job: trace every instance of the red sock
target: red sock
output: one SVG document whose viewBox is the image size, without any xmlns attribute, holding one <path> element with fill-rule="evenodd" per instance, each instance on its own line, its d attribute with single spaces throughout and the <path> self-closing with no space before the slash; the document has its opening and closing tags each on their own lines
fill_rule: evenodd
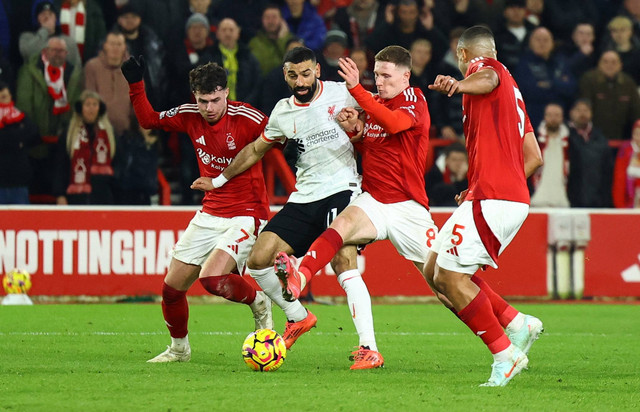
<svg viewBox="0 0 640 412">
<path fill-rule="evenodd" d="M 235 274 L 227 274 L 220 276 L 212 276 L 200 278 L 200 281 L 203 287 L 210 293 L 214 295 L 220 296 L 228 300 L 249 305 L 255 300 L 256 294 L 256 290 L 239 275 Z"/>
<path fill-rule="evenodd" d="M 475 275 L 470 278 L 488 297 L 495 315 L 503 328 L 506 328 L 508 324 L 512 321 L 519 312 L 505 301 L 501 296 L 494 292 L 487 282 L 486 282 L 481 278 Z"/>
<path fill-rule="evenodd" d="M 458 314 L 459 318 L 478 336 L 480 337 L 490 350 L 493 355 L 507 348 L 511 343 L 502 328 L 493 312 L 489 298 L 481 289 L 477 296 L 464 308 Z"/>
<path fill-rule="evenodd" d="M 188 334 L 187 325 L 188 325 L 189 309 L 186 297 L 186 291 L 179 291 L 164 283 L 162 290 L 162 310 L 165 321 L 170 333 L 171 337 L 176 338 L 183 338 Z"/>
<path fill-rule="evenodd" d="M 306 277 L 308 283 L 311 280 L 312 276 L 328 264 L 342 246 L 343 244 L 343 239 L 337 231 L 331 228 L 327 228 L 312 244 L 304 257 L 298 270 L 302 274 Z"/>
</svg>

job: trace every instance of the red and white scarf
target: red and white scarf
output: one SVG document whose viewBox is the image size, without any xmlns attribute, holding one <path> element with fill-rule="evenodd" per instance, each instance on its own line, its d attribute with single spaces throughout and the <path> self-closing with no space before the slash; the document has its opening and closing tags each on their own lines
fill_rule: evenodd
<svg viewBox="0 0 640 412">
<path fill-rule="evenodd" d="M 0 103 L 0 129 L 1 129 L 8 125 L 12 124 L 17 123 L 23 120 L 25 116 L 21 111 L 14 106 L 14 102 L 10 101 L 9 103 Z"/>
<path fill-rule="evenodd" d="M 67 63 L 60 67 L 51 66 L 43 51 L 42 58 L 44 65 L 44 76 L 48 91 L 49 94 L 54 101 L 53 114 L 58 115 L 67 112 L 70 108 L 67 97 L 66 87 L 64 83 L 64 71 Z"/>
<path fill-rule="evenodd" d="M 86 16 L 84 3 L 83 1 L 79 1 L 76 6 L 72 8 L 69 1 L 65 1 L 61 8 L 60 17 L 61 32 L 69 36 L 74 39 L 78 47 L 80 56 L 83 57 L 84 46 L 85 42 L 85 30 Z"/>
<path fill-rule="evenodd" d="M 111 151 L 109 139 L 106 130 L 96 127 L 96 137 L 92 140 L 89 139 L 87 128 L 83 125 L 78 131 L 79 135 L 72 148 L 70 176 L 70 183 L 67 189 L 67 194 L 74 194 L 91 193 L 92 188 L 90 183 L 92 175 L 104 175 L 113 176 L 113 169 L 111 163 Z"/>
</svg>

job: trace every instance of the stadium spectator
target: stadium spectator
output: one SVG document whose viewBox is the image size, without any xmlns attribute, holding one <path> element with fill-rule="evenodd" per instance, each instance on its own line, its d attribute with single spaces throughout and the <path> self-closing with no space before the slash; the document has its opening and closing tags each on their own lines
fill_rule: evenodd
<svg viewBox="0 0 640 412">
<path fill-rule="evenodd" d="M 171 86 L 169 92 L 169 102 L 171 106 L 176 106 L 184 102 L 192 99 L 192 94 L 189 90 L 188 74 L 193 68 L 206 63 L 212 60 L 215 53 L 215 46 L 213 38 L 210 35 L 210 23 L 206 16 L 200 13 L 194 13 L 187 20 L 185 27 L 184 41 L 180 43 L 177 49 L 172 51 L 169 63 L 170 74 L 169 79 Z M 189 183 L 193 181 L 192 178 Z"/>
<path fill-rule="evenodd" d="M 566 208 L 570 206 L 567 194 L 567 179 L 570 168 L 569 159 L 569 129 L 564 123 L 564 112 L 562 106 L 551 102 L 545 107 L 544 118 L 537 130 L 537 136 L 543 159 L 544 165 L 531 177 L 534 191 L 531 200 L 531 207 L 561 207 Z"/>
<path fill-rule="evenodd" d="M 572 41 L 566 44 L 562 49 L 562 53 L 567 56 L 570 69 L 574 77 L 579 80 L 582 75 L 587 71 L 595 67 L 597 63 L 597 54 L 595 50 L 595 30 L 593 24 L 584 22 L 585 23 L 578 23 L 574 29 L 572 35 Z"/>
<path fill-rule="evenodd" d="M 34 173 L 34 177 L 30 185 L 30 193 L 50 195 L 53 187 L 53 180 L 54 144 L 58 141 L 58 137 L 66 127 L 71 116 L 71 107 L 69 103 L 77 100 L 82 90 L 82 68 L 66 61 L 67 54 L 66 43 L 61 37 L 50 37 L 41 55 L 34 55 L 20 68 L 17 81 L 17 87 L 16 106 L 35 122 L 41 136 L 41 142 L 35 147 L 31 149 L 29 153 Z"/>
<path fill-rule="evenodd" d="M 633 29 L 631 20 L 627 17 L 623 16 L 617 16 L 608 23 L 607 27 L 609 31 L 609 36 L 605 44 L 604 50 L 615 50 L 618 54 L 622 63 L 622 70 L 633 78 L 636 84 L 640 84 L 640 40 L 633 36 Z"/>
<path fill-rule="evenodd" d="M 371 52 L 376 53 L 388 45 L 397 45 L 409 49 L 414 41 L 419 38 L 424 38 L 430 41 L 432 45 L 433 59 L 437 61 L 445 54 L 447 42 L 446 37 L 434 23 L 431 27 L 426 27 L 424 23 L 420 18 L 420 12 L 416 0 L 399 0 L 397 6 L 389 4 L 385 14 L 385 22 L 375 28 L 375 30 L 367 38 L 365 43 Z"/>
<path fill-rule="evenodd" d="M 431 244 L 424 272 L 425 277 L 434 291 L 442 295 L 441 301 L 455 312 L 460 320 L 480 338 L 493 355 L 492 373 L 488 381 L 481 386 L 504 386 L 528 364 L 527 352 L 544 328 L 539 319 L 519 312 L 492 290 L 489 285 L 475 274 L 484 264 L 497 268 L 497 257 L 509 244 L 526 218 L 529 208 L 529 196 L 526 179 L 543 163 L 532 127 L 526 116 L 526 111 L 515 82 L 503 65 L 496 60 L 495 43 L 491 31 L 482 26 L 473 26 L 465 31 L 460 38 L 458 49 L 460 71 L 465 73 L 465 80 L 459 81 L 449 76 L 438 76 L 431 88 L 448 96 L 458 93 L 464 94 L 463 101 L 465 117 L 464 123 L 467 149 L 469 154 L 469 189 L 456 196 L 459 206 L 443 226 Z"/>
<path fill-rule="evenodd" d="M 578 99 L 574 104 L 570 112 L 569 160 L 570 168 L 567 186 L 568 195 L 571 207 L 601 208 L 612 207 L 612 183 L 613 161 L 606 138 L 592 121 L 592 109 L 589 101 L 584 99 Z"/>
<path fill-rule="evenodd" d="M 169 103 L 167 100 L 169 86 L 167 77 L 166 52 L 164 44 L 152 28 L 143 23 L 140 12 L 131 4 L 126 4 L 118 10 L 117 27 L 125 36 L 128 50 L 131 56 L 144 56 L 148 68 L 145 74 L 145 83 L 147 87 L 147 94 L 154 107 L 164 109 L 168 107 Z M 182 34 L 178 38 L 183 39 Z"/>
<path fill-rule="evenodd" d="M 338 63 L 340 58 L 346 57 L 347 47 L 347 34 L 338 29 L 334 29 L 327 32 L 322 51 L 317 57 L 317 61 L 322 68 L 321 77 L 323 80 L 336 81 L 342 81 L 342 79 L 338 73 L 339 68 Z"/>
<path fill-rule="evenodd" d="M 599 128 L 608 140 L 620 140 L 629 138 L 632 124 L 640 117 L 640 96 L 637 89 L 637 85 L 630 76 L 623 72 L 620 58 L 617 52 L 611 50 L 603 53 L 599 60 L 597 68 L 591 70 L 584 74 L 580 81 L 579 87 L 580 97 L 589 100 L 592 105 L 593 123 L 595 127 Z"/>
<path fill-rule="evenodd" d="M 526 0 L 505 0 L 504 17 L 504 21 L 496 31 L 495 36 L 499 59 L 512 73 L 517 66 L 521 56 L 524 52 L 529 40 L 529 36 L 535 27 L 533 24 L 526 20 Z"/>
<path fill-rule="evenodd" d="M 0 50 L 4 50 L 8 54 L 12 44 L 12 39 L 10 27 L 10 6 L 4 4 L 9 2 L 5 0 L 0 0 Z"/>
<path fill-rule="evenodd" d="M 183 39 L 183 27 L 189 15 L 184 4 L 186 0 L 129 0 L 128 4 L 132 6 L 137 10 L 142 21 L 146 25 L 160 38 L 165 50 L 173 50 L 177 48 Z M 131 56 L 139 56 L 132 52 Z"/>
<path fill-rule="evenodd" d="M 468 188 L 467 172 L 468 170 L 468 158 L 466 150 L 463 144 L 458 142 L 454 142 L 446 147 L 443 154 L 438 157 L 425 177 L 425 187 L 430 206 L 457 206 L 455 196 Z"/>
<path fill-rule="evenodd" d="M 106 35 L 106 30 L 105 19 L 101 8 L 96 0 L 54 0 L 54 5 L 56 9 L 60 11 L 60 25 L 62 33 L 72 38 L 76 42 L 82 62 L 86 62 L 97 55 L 100 50 L 100 44 L 104 39 Z"/>
<path fill-rule="evenodd" d="M 195 13 L 199 13 L 205 15 L 210 23 L 210 28 L 212 32 L 215 32 L 219 19 L 218 17 L 220 13 L 218 9 L 221 0 L 189 0 L 188 12 L 186 13 L 187 17 Z"/>
<path fill-rule="evenodd" d="M 282 15 L 289 27 L 289 30 L 302 40 L 305 46 L 315 51 L 321 51 L 327 31 L 323 19 L 317 13 L 315 9 L 308 0 L 285 0 L 285 4 L 282 9 Z"/>
<path fill-rule="evenodd" d="M 298 148 L 296 191 L 292 193 L 284 207 L 271 219 L 259 236 L 247 260 L 248 271 L 269 297 L 283 309 L 288 320 L 283 337 L 288 350 L 298 338 L 316 325 L 317 317 L 303 307 L 297 299 L 285 300 L 274 267 L 274 256 L 280 251 L 299 256 L 304 256 L 313 241 L 360 190 L 353 149 L 348 136 L 335 119 L 342 108 L 355 103 L 344 84 L 319 80 L 320 70 L 313 51 L 305 47 L 291 49 L 285 56 L 283 75 L 293 95 L 278 102 L 264 131 L 251 147 L 245 147 L 217 179 L 198 178 L 192 187 L 208 191 L 221 186 L 251 165 L 255 164 L 276 144 L 291 140 Z M 379 367 L 383 358 L 378 358 L 372 317 L 370 296 L 357 268 L 355 246 L 343 247 L 332 263 L 339 283 L 345 290 L 352 318 L 362 346 L 367 346 L 376 363 L 357 357 L 352 369 Z"/>
<path fill-rule="evenodd" d="M 459 73 L 458 65 L 457 54 L 457 46 L 459 38 L 466 28 L 462 27 L 454 27 L 449 33 L 449 38 L 448 47 L 442 60 L 452 67 L 455 67 Z"/>
<path fill-rule="evenodd" d="M 231 18 L 242 28 L 241 37 L 241 42 L 246 44 L 255 36 L 261 25 L 262 12 L 271 1 L 269 0 L 222 0 L 217 8 L 218 13 L 218 17 L 220 21 L 225 18 Z M 283 0 L 278 0 L 276 4 L 283 4 Z M 295 33 L 295 30 L 289 30 L 291 31 Z"/>
<path fill-rule="evenodd" d="M 280 65 L 271 70 L 263 79 L 259 100 L 258 108 L 269 116 L 278 101 L 291 95 L 290 90 L 283 76 L 283 67 L 281 61 Z M 287 52 L 297 47 L 303 47 L 304 45 L 300 39 L 294 37 L 287 42 L 286 51 Z M 288 163 L 291 165 L 295 164 L 295 159 L 292 163 Z"/>
<path fill-rule="evenodd" d="M 593 1 L 575 0 L 545 0 L 544 5 L 543 20 L 542 24 L 552 32 L 559 45 L 571 42 L 571 37 L 573 29 L 578 23 L 585 22 L 593 22 L 596 26 L 599 21 L 599 17 L 598 10 Z"/>
<path fill-rule="evenodd" d="M 30 204 L 28 186 L 33 173 L 28 156 L 28 150 L 38 143 L 40 137 L 36 125 L 21 112 L 14 104 L 8 83 L 0 81 L 0 204 Z"/>
<path fill-rule="evenodd" d="M 32 32 L 27 31 L 20 34 L 19 43 L 19 50 L 25 63 L 34 55 L 39 55 L 46 46 L 49 39 L 54 36 L 62 38 L 66 44 L 67 52 L 67 60 L 75 66 L 81 66 L 82 60 L 75 40 L 67 35 L 61 33 L 57 15 L 52 0 L 36 0 L 33 5 L 32 20 L 32 27 L 36 30 Z"/>
<path fill-rule="evenodd" d="M 116 151 L 116 142 L 112 127 L 106 114 L 106 106 L 97 93 L 92 91 L 83 91 L 78 101 L 74 102 L 74 109 L 68 128 L 62 133 L 58 142 L 54 173 L 55 177 L 53 191 L 58 205 L 109 205 L 114 204 L 113 188 L 113 177 L 114 173 L 112 161 Z"/>
<path fill-rule="evenodd" d="M 632 20 L 633 24 L 633 32 L 636 37 L 640 37 L 640 0 L 623 0 L 623 3 L 620 8 L 618 15 L 623 15 L 628 17 Z"/>
<path fill-rule="evenodd" d="M 632 132 L 631 140 L 626 142 L 619 148 L 614 168 L 613 193 L 613 200 L 615 208 L 640 208 L 640 120 L 636 120 Z"/>
<path fill-rule="evenodd" d="M 261 81 L 260 68 L 259 63 L 245 44 L 239 43 L 240 35 L 240 28 L 235 21 L 230 18 L 224 18 L 220 23 L 216 33 L 217 43 L 213 50 L 212 62 L 216 62 L 227 70 L 228 75 L 227 82 L 227 86 L 229 90 L 229 100 L 242 101 L 251 104 L 257 104 Z"/>
<path fill-rule="evenodd" d="M 432 59 L 431 46 L 430 42 L 425 39 L 418 39 L 411 45 L 412 67 L 410 82 L 412 86 L 420 88 L 427 100 L 432 121 L 432 129 L 435 129 L 436 135 L 445 139 L 452 140 L 458 140 L 462 135 L 461 110 L 462 96 L 455 96 L 448 98 L 430 90 L 427 86 L 432 83 L 438 73 L 444 73 L 461 80 L 463 77 L 458 68 L 450 65 L 447 61 L 434 62 Z"/>
<path fill-rule="evenodd" d="M 150 205 L 152 196 L 158 193 L 159 186 L 158 179 L 158 132 L 140 127 L 136 120 L 132 121 L 133 127 L 117 139 L 117 149 L 114 161 L 114 195 L 116 204 L 125 205 Z"/>
<path fill-rule="evenodd" d="M 468 27 L 477 24 L 484 24 L 495 30 L 498 22 L 503 10 L 504 1 L 495 1 L 491 2 L 483 0 L 450 0 L 446 1 L 431 1 L 434 3 L 433 12 L 435 16 L 435 23 L 447 32 L 453 27 Z"/>
<path fill-rule="evenodd" d="M 339 7 L 333 19 L 333 27 L 341 30 L 347 34 L 348 44 L 349 49 L 358 48 L 364 48 L 367 37 L 373 32 L 375 28 L 382 24 L 384 20 L 384 13 L 380 11 L 380 3 L 376 0 L 353 0 L 351 4 L 345 7 Z"/>
<path fill-rule="evenodd" d="M 10 91 L 15 92 L 16 87 L 16 76 L 14 67 L 5 49 L 0 46 L 0 81 L 7 83 L 9 87 Z"/>
<path fill-rule="evenodd" d="M 116 30 L 107 34 L 102 50 L 97 57 L 89 60 L 85 65 L 84 78 L 85 89 L 97 92 L 106 104 L 108 117 L 114 129 L 116 136 L 120 136 L 123 132 L 130 129 L 130 123 L 133 112 L 128 95 L 128 85 L 120 69 L 121 64 L 128 58 L 128 54 L 124 35 Z"/>
<path fill-rule="evenodd" d="M 539 26 L 542 21 L 542 17 L 544 10 L 544 0 L 526 0 L 527 12 L 527 20 L 535 26 Z"/>
<path fill-rule="evenodd" d="M 192 357 L 188 336 L 189 309 L 186 293 L 197 279 L 210 294 L 249 306 L 253 313 L 256 329 L 273 327 L 270 300 L 241 277 L 247 256 L 254 243 L 256 235 L 265 224 L 268 217 L 268 203 L 265 184 L 260 165 L 239 176 L 224 189 L 207 192 L 204 198 L 202 210 L 198 211 L 171 252 L 172 258 L 162 286 L 162 313 L 171 337 L 171 345 L 164 352 L 147 361 L 152 363 L 187 362 Z M 155 112 L 146 96 L 143 81 L 145 68 L 144 59 L 136 60 L 133 56 L 122 65 L 123 74 L 130 85 L 130 98 L 141 127 L 188 133 L 197 152 L 202 179 L 210 181 L 223 173 L 228 164 L 226 159 L 232 159 L 262 131 L 268 118 L 246 103 L 228 101 L 227 75 L 225 69 L 213 62 L 197 67 L 189 73 L 190 87 L 194 94 L 196 104 L 185 104 L 167 111 Z"/>
<path fill-rule="evenodd" d="M 274 68 L 282 66 L 282 60 L 286 51 L 286 45 L 291 39 L 295 37 L 289 30 L 289 26 L 282 16 L 280 8 L 276 4 L 271 4 L 264 9 L 261 22 L 262 22 L 261 28 L 249 42 L 249 47 L 252 53 L 259 61 L 262 76 L 266 76 Z"/>
<path fill-rule="evenodd" d="M 519 86 L 527 106 L 532 126 L 537 127 L 542 120 L 545 106 L 551 102 L 560 103 L 563 107 L 568 107 L 574 98 L 577 90 L 577 82 L 570 70 L 567 59 L 562 53 L 554 51 L 554 41 L 553 36 L 549 30 L 543 27 L 538 27 L 531 34 L 528 47 L 515 70 L 512 74 Z"/>
</svg>

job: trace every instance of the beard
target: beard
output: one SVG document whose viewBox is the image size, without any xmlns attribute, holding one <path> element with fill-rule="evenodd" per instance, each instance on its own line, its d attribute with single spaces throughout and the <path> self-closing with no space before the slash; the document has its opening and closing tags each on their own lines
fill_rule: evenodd
<svg viewBox="0 0 640 412">
<path fill-rule="evenodd" d="M 560 124 L 546 124 L 546 126 L 547 132 L 552 133 L 556 133 L 558 132 L 560 128 Z"/>
<path fill-rule="evenodd" d="M 292 92 L 296 99 L 302 103 L 306 103 L 310 102 L 314 95 L 316 91 L 317 87 L 317 82 L 314 81 L 313 85 L 309 87 L 301 87 L 289 88 Z M 300 95 L 298 92 L 308 90 L 307 94 Z"/>
</svg>

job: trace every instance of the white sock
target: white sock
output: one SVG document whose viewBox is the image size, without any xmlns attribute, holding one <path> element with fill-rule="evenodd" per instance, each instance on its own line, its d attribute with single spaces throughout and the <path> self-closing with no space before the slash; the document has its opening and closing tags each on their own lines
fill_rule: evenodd
<svg viewBox="0 0 640 412">
<path fill-rule="evenodd" d="M 507 333 L 513 333 L 518 331 L 524 326 L 525 320 L 525 315 L 520 312 L 518 312 L 518 313 L 513 320 L 509 323 L 505 329 L 506 329 Z"/>
<path fill-rule="evenodd" d="M 366 285 L 357 269 L 353 269 L 344 272 L 337 277 L 339 283 L 346 293 L 347 297 L 347 301 L 353 322 L 359 337 L 359 345 L 368 347 L 372 350 L 377 351 L 374 329 L 371 305 L 371 299 Z"/>
<path fill-rule="evenodd" d="M 175 338 L 171 337 L 171 348 L 178 352 L 184 352 L 189 346 L 188 334 L 183 338 Z"/>
<path fill-rule="evenodd" d="M 255 269 L 247 268 L 251 275 L 266 294 L 277 305 L 283 310 L 287 318 L 287 320 L 297 322 L 305 319 L 307 315 L 307 311 L 298 300 L 291 302 L 286 301 L 282 296 L 282 287 L 276 275 L 273 267 L 262 269 Z"/>
<path fill-rule="evenodd" d="M 493 354 L 493 357 L 496 362 L 505 362 L 511 360 L 512 355 L 514 348 L 513 344 L 511 344 L 505 349 L 497 353 Z"/>
</svg>

